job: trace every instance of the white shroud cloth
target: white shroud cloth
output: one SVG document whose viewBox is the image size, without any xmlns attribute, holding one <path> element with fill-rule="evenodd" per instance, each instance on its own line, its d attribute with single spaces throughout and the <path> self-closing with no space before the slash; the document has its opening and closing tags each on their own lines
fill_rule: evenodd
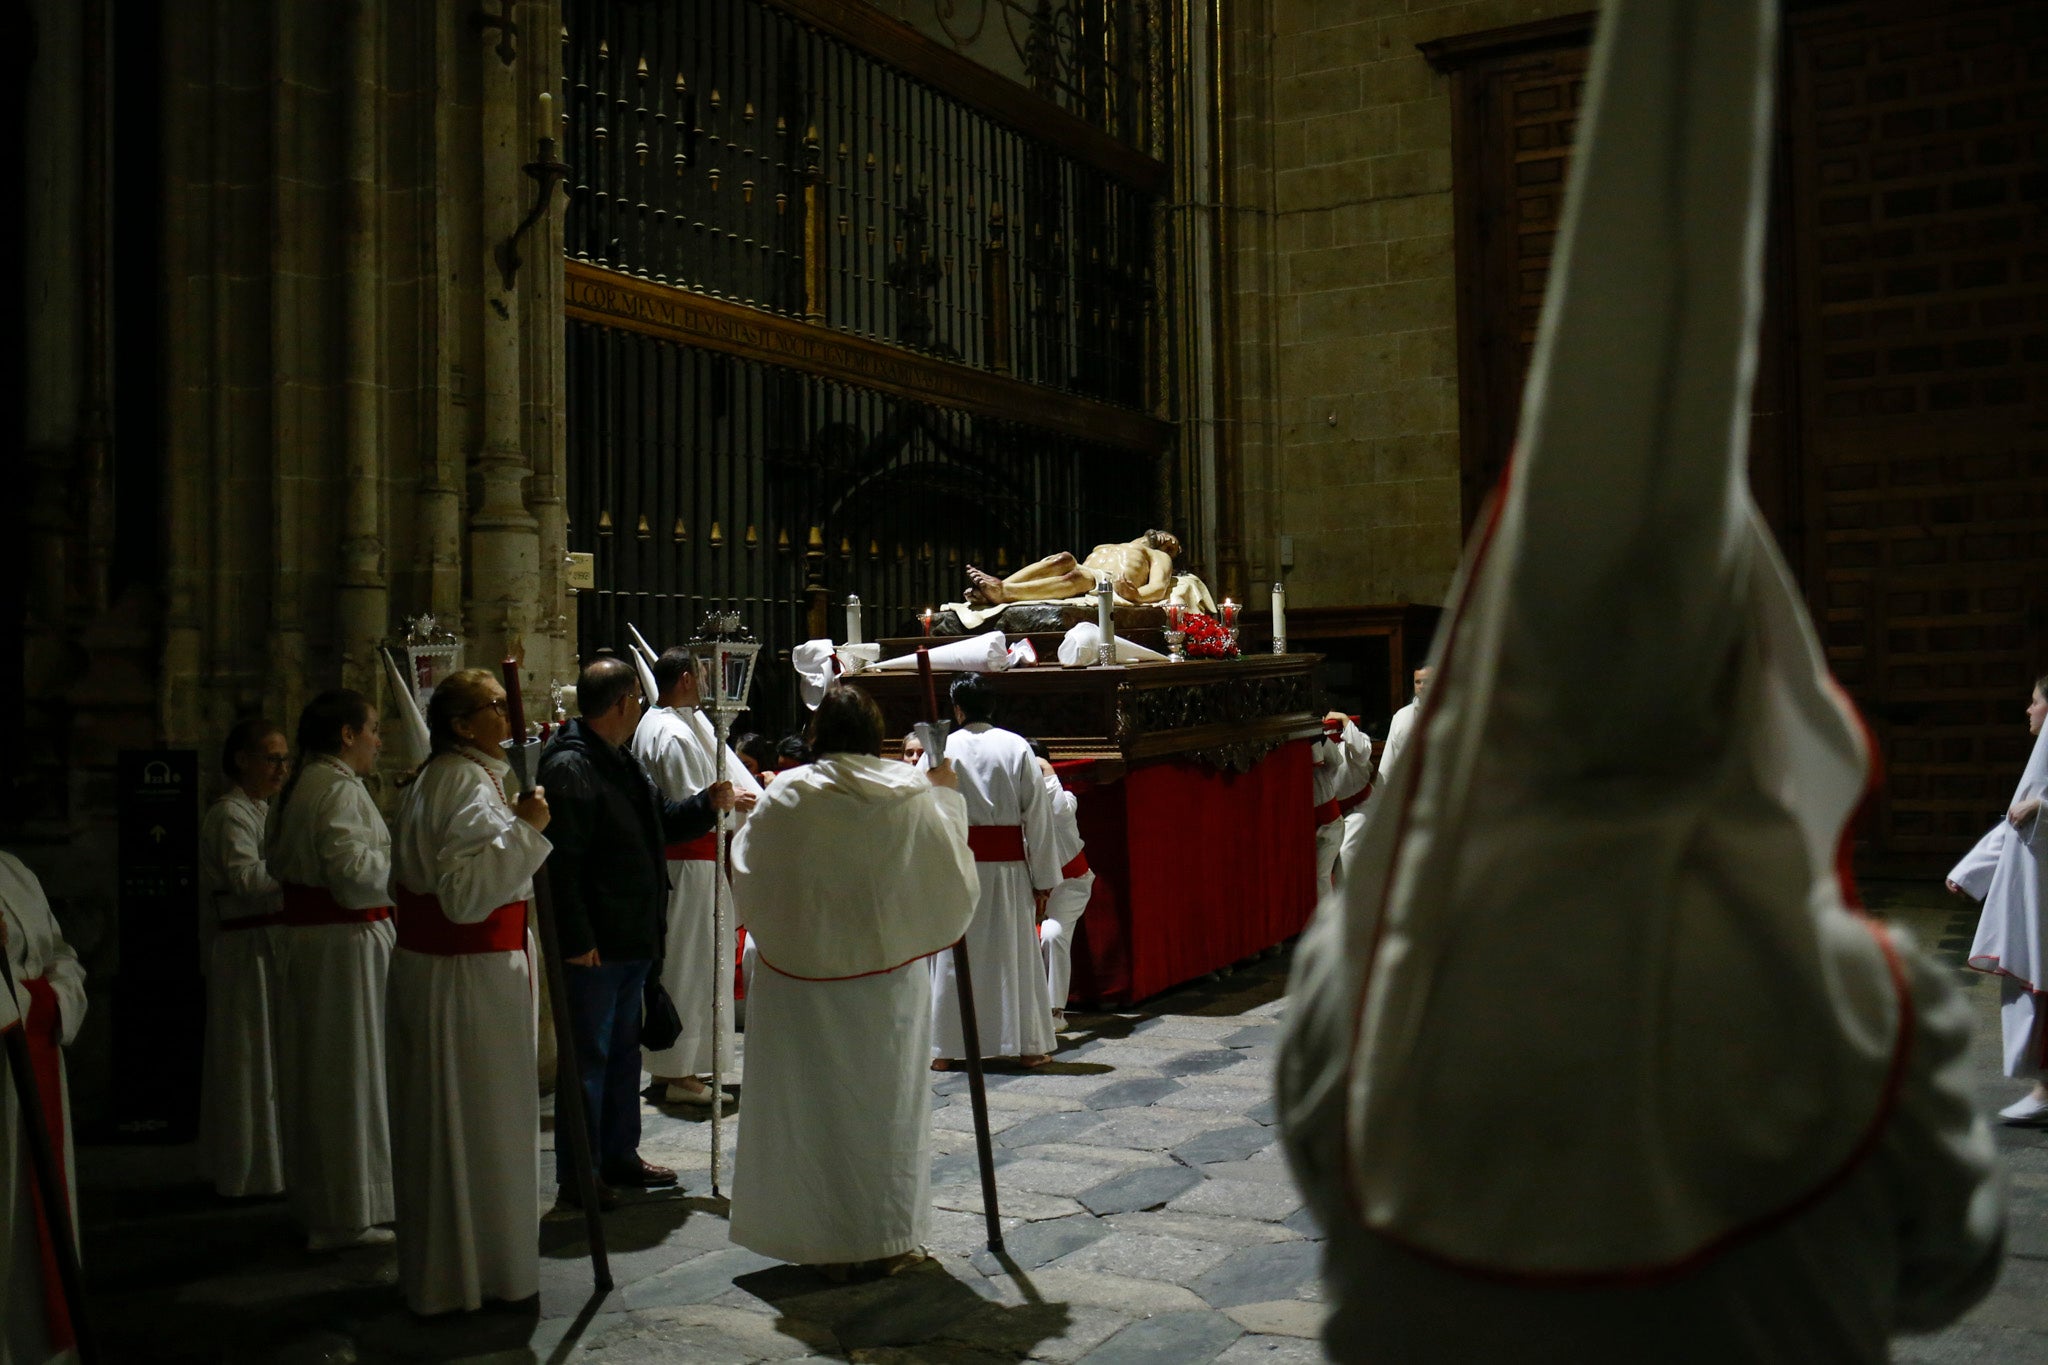
<svg viewBox="0 0 2048 1365">
<path fill-rule="evenodd" d="M 670 859 L 667 864 L 670 888 L 662 980 L 679 1013 L 683 1029 L 672 1048 L 645 1051 L 643 1065 L 653 1077 L 707 1075 L 713 1070 L 713 983 L 728 993 L 733 990 L 734 947 L 717 945 L 714 922 L 714 887 L 725 879 L 714 861 L 703 859 Z M 713 785 L 719 779 L 715 730 L 701 711 L 654 707 L 643 716 L 632 742 L 632 750 L 671 802 L 683 800 Z M 727 751 L 724 777 L 739 794 L 761 795 L 762 789 L 735 754 Z M 731 1072 L 735 1009 L 728 995 L 718 1041 L 722 1071 Z M 741 922 L 728 908 L 728 928 Z M 736 811 L 726 818 L 742 821 L 747 817 Z"/>
<path fill-rule="evenodd" d="M 1038 928 L 1041 950 L 1046 962 L 1049 997 L 1053 1011 L 1063 1012 L 1070 993 L 1072 943 L 1079 920 L 1086 910 L 1095 884 L 1095 874 L 1091 868 L 1073 876 L 1064 876 L 1049 897 L 1046 916 Z M 1078 828 L 1078 800 L 1055 775 L 1040 774 L 1051 812 L 1054 855 L 1063 870 L 1085 850 Z"/>
<path fill-rule="evenodd" d="M 1015 664 L 1036 660 L 1028 641 L 1020 641 L 1017 647 L 1011 647 L 1002 631 L 990 631 L 975 636 L 941 641 L 934 640 L 928 645 L 931 666 L 940 670 L 979 672 L 1005 672 Z M 903 671 L 917 669 L 917 655 L 913 651 L 868 665 L 868 671 Z"/>
<path fill-rule="evenodd" d="M 1318 739 L 1312 747 L 1312 795 L 1319 823 L 1316 828 L 1316 870 L 1318 895 L 1331 887 L 1348 824 L 1345 816 L 1323 821 L 1323 809 L 1328 803 L 1348 801 L 1371 786 L 1375 776 L 1371 739 L 1347 716 L 1337 736 Z"/>
<path fill-rule="evenodd" d="M 486 1299 L 515 1302 L 538 1293 L 538 1102 L 536 1084 L 536 995 L 532 980 L 532 942 L 521 948 L 447 955 L 397 947 L 391 959 L 387 1041 L 400 1285 L 410 1309 L 421 1314 L 477 1309 Z M 502 906 L 531 899 L 531 879 L 550 851 L 545 836 L 514 816 L 503 787 L 510 766 L 500 757 L 467 748 L 431 759 L 400 803 L 394 849 L 394 878 L 406 891 L 438 897 L 441 914 L 456 925 L 478 925 Z"/>
<path fill-rule="evenodd" d="M 280 982 L 278 1043 L 280 1122 L 290 1206 L 309 1230 L 339 1231 L 386 1223 L 393 1217 L 385 1059 L 386 987 L 395 929 L 388 918 L 372 923 L 281 927 L 274 936 Z M 277 812 L 267 861 L 279 883 L 321 887 L 343 907 L 356 910 L 389 905 L 390 833 L 359 775 L 331 756 L 309 755 Z"/>
<path fill-rule="evenodd" d="M 270 875 L 262 853 L 269 806 L 234 785 L 208 809 L 200 830 L 202 962 L 206 965 L 206 1027 L 200 1122 L 202 1149 L 217 1193 L 229 1197 L 277 1194 L 285 1187 L 279 1130 L 275 1050 L 277 986 L 273 920 L 280 907 L 278 882 Z"/>
<path fill-rule="evenodd" d="M 2005 1073 L 2015 1077 L 2048 1077 L 2048 1041 L 2042 1019 L 2048 964 L 2043 958 L 2044 865 L 2040 856 L 2039 833 L 2043 820 L 2038 816 L 2017 828 L 2004 820 L 1986 834 L 1947 877 L 1983 904 L 1968 960 L 1971 968 L 2001 977 Z M 2048 795 L 2048 725 L 2036 739 L 2010 805 Z"/>
<path fill-rule="evenodd" d="M 1331 1348 L 1381 1359 L 1632 1360 L 1654 1339 L 1659 1360 L 1879 1360 L 1893 1324 L 1942 1322 L 1988 1288 L 2000 1224 L 1987 1137 L 1959 1073 L 1967 1013 L 1942 977 L 1845 905 L 1835 860 L 1869 767 L 1857 720 L 1829 678 L 1806 612 L 1745 489 L 1747 401 L 1754 362 L 1777 6 L 1622 0 L 1603 8 L 1573 186 L 1506 493 L 1456 585 L 1428 696 L 1384 818 L 1297 952 L 1280 1083 L 1290 1158 L 1330 1235 Z"/>
<path fill-rule="evenodd" d="M 963 801 L 907 765 L 856 755 L 835 755 L 778 776 L 733 845 L 734 888 L 760 957 L 748 995 L 746 1104 L 735 1160 L 730 1229 L 732 1241 L 764 1255 L 807 1265 L 877 1259 L 913 1249 L 925 1239 L 930 1209 L 929 993 L 924 958 L 954 943 L 971 918 L 978 889 Z"/>
<path fill-rule="evenodd" d="M 8 1365 L 40 1365 L 47 1361 L 77 1358 L 70 1352 L 54 1353 L 49 1342 L 40 1240 L 33 1193 L 34 1183 L 9 1061 L 0 1050 L 0 1361 Z M 17 987 L 13 998 L 0 998 L 0 1030 L 27 1016 L 30 1003 L 24 980 L 38 976 L 48 983 L 59 1008 L 62 1046 L 71 1045 L 86 1015 L 85 971 L 56 923 L 38 879 L 14 856 L 0 851 L 0 919 L 6 927 L 8 963 Z M 60 1054 L 59 1073 L 62 1084 L 63 1165 L 66 1172 L 72 1227 L 77 1227 L 77 1170 L 65 1063 Z"/>
<path fill-rule="evenodd" d="M 1050 809 L 1029 743 L 1015 733 L 978 721 L 950 734 L 945 757 L 954 768 L 971 825 L 1021 827 L 1026 861 L 977 862 L 981 890 L 975 915 L 967 933 L 981 1051 L 987 1057 L 1050 1055 L 1055 1045 L 1047 978 L 1039 948 L 1033 888 L 1053 889 L 1061 881 Z M 934 1058 L 965 1058 L 954 958 L 947 953 L 934 960 L 931 982 L 932 1054 Z"/>
</svg>

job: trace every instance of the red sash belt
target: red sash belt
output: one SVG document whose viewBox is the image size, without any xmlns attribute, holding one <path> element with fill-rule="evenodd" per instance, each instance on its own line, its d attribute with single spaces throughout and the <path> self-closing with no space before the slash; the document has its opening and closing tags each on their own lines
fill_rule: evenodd
<svg viewBox="0 0 2048 1365">
<path fill-rule="evenodd" d="M 715 861 L 717 856 L 717 846 L 716 831 L 711 831 L 691 840 L 668 844 L 665 849 L 665 857 L 671 861 Z"/>
<path fill-rule="evenodd" d="M 968 841 L 976 861 L 989 863 L 1020 862 L 1025 858 L 1022 830 L 1020 825 L 982 826 L 969 826 Z"/>
<path fill-rule="evenodd" d="M 1061 876 L 1063 880 L 1070 880 L 1088 873 L 1090 869 L 1085 850 L 1083 850 L 1061 868 Z"/>
<path fill-rule="evenodd" d="M 31 1003 L 23 1025 L 32 1075 L 40 1099 L 60 1185 L 68 1200 L 69 1184 L 64 1137 L 64 1091 L 61 1068 L 61 1016 L 53 988 L 41 977 L 24 977 L 21 983 L 28 991 Z M 75 1334 L 65 1301 L 58 1266 L 54 1237 L 61 1220 L 68 1227 L 69 1208 L 53 1211 L 44 1207 L 39 1185 L 31 1184 L 40 1254 L 43 1297 L 51 1344 L 62 1352 L 75 1344 Z"/>
<path fill-rule="evenodd" d="M 413 951 L 438 956 L 454 956 L 525 950 L 526 902 L 522 900 L 501 905 L 480 922 L 457 924 L 444 915 L 438 896 L 411 892 L 401 884 L 395 887 L 397 902 L 397 946 Z"/>
<path fill-rule="evenodd" d="M 342 906 L 326 888 L 285 882 L 282 888 L 283 909 L 280 922 L 291 927 L 305 927 L 344 924 L 372 923 L 390 918 L 391 908 L 387 906 L 353 909 Z"/>
<path fill-rule="evenodd" d="M 1342 814 L 1339 803 L 1333 799 L 1315 807 L 1316 824 L 1319 828 L 1330 824 L 1341 818 Z"/>
<path fill-rule="evenodd" d="M 1372 794 L 1375 784 L 1370 783 L 1357 793 L 1339 802 L 1340 813 L 1347 815 L 1364 803 Z"/>
<path fill-rule="evenodd" d="M 219 928 L 223 931 L 236 931 L 281 925 L 287 923 L 285 914 L 281 912 L 233 918 L 226 918 L 219 920 Z"/>
</svg>

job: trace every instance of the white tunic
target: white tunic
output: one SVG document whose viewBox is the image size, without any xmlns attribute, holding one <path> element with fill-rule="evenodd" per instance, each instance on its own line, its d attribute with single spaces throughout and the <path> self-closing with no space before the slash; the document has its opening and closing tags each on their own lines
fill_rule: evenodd
<svg viewBox="0 0 2048 1365">
<path fill-rule="evenodd" d="M 277 987 L 273 920 L 280 908 L 279 887 L 266 865 L 262 846 L 270 808 L 234 785 L 209 808 L 200 828 L 202 961 L 207 969 L 205 1057 L 201 1091 L 200 1140 L 217 1193 L 229 1197 L 277 1194 L 285 1188 L 278 1118 L 275 1049 Z"/>
<path fill-rule="evenodd" d="M 779 776 L 734 845 L 735 890 L 760 957 L 748 994 L 745 1112 L 736 1153 L 730 1224 L 731 1240 L 762 1255 L 808 1264 L 862 1261 L 894 1255 L 924 1242 L 930 1214 L 929 986 L 924 958 L 956 941 L 971 917 L 980 886 L 966 842 L 966 805 L 905 764 L 838 754 Z"/>
<path fill-rule="evenodd" d="M 726 887 L 728 929 L 740 922 L 731 909 L 729 884 L 713 860 L 672 858 L 668 863 L 669 887 L 667 934 L 662 967 L 663 981 L 682 1018 L 682 1031 L 672 1048 L 646 1051 L 642 1065 L 654 1076 L 677 1077 L 711 1073 L 713 1066 L 713 1013 L 710 994 L 714 980 L 729 993 L 733 978 L 733 948 L 715 944 L 714 885 Z M 642 717 L 631 748 L 670 800 L 684 800 L 719 781 L 716 736 L 708 719 L 699 710 L 655 707 Z M 727 751 L 724 776 L 738 793 L 759 795 L 762 789 L 735 754 Z M 729 996 L 723 1010 L 723 1028 L 718 1037 L 722 1070 L 731 1071 L 735 1010 Z M 727 819 L 744 820 L 736 812 Z"/>
<path fill-rule="evenodd" d="M 1352 1360 L 1881 1361 L 1889 1329 L 1938 1326 L 1990 1286 L 2003 1216 L 1987 1128 L 1971 1111 L 1963 1042 L 1969 1011 L 1942 971 L 1849 906 L 1837 858 L 1872 771 L 1869 747 L 1747 485 L 1749 419 L 1773 147 L 1769 106 L 1778 81 L 1775 0 L 1615 0 L 1602 8 L 1559 243 L 1510 471 L 1452 590 L 1426 703 L 1394 779 L 1394 819 L 1369 823 L 1363 860 L 1324 903 L 1296 955 L 1276 1088 L 1289 1155 L 1328 1241 L 1326 1345 Z"/>
<path fill-rule="evenodd" d="M 2048 904 L 2047 869 L 2040 856 L 2041 815 L 2016 828 L 2005 820 L 1988 832 L 1947 877 L 1984 904 L 1967 963 L 1974 969 L 2001 977 L 2006 1075 L 2017 1077 L 2048 1076 L 2048 1040 L 2040 1037 L 2043 992 L 2048 989 L 2048 963 L 2043 954 L 2043 908 Z M 2048 726 L 2035 743 L 2010 804 L 2048 795 Z"/>
<path fill-rule="evenodd" d="M 48 1335 L 42 1255 L 32 1191 L 34 1183 L 8 1060 L 0 1051 L 0 1361 L 8 1365 L 30 1365 L 66 1357 L 52 1351 Z M 59 1007 L 62 1045 L 71 1044 L 86 1014 L 85 973 L 74 951 L 64 940 L 36 877 L 14 856 L 0 852 L 0 917 L 6 925 L 8 962 L 17 986 L 13 999 L 0 999 L 0 1030 L 12 1026 L 29 1011 L 26 978 L 39 977 L 48 983 Z M 74 1228 L 77 1215 L 76 1159 L 72 1139 L 67 1077 L 63 1086 L 63 1160 Z"/>
<path fill-rule="evenodd" d="M 1347 717 L 1337 737 L 1320 739 L 1312 747 L 1312 774 L 1313 796 L 1320 822 L 1327 803 L 1347 801 L 1365 790 L 1375 779 L 1371 739 Z M 1318 893 L 1330 888 L 1349 821 L 1341 816 L 1316 825 L 1316 864 Z"/>
<path fill-rule="evenodd" d="M 1039 927 L 1040 944 L 1046 963 L 1050 1003 L 1055 1011 L 1064 1011 L 1070 991 L 1072 942 L 1078 921 L 1087 908 L 1096 880 L 1092 868 L 1071 877 L 1063 877 L 1048 899 L 1046 917 Z M 1051 810 L 1055 856 L 1063 869 L 1085 850 L 1078 828 L 1078 799 L 1055 776 L 1042 774 L 1043 787 Z"/>
<path fill-rule="evenodd" d="M 1025 862 L 977 862 L 981 892 L 975 916 L 967 931 L 982 1055 L 989 1057 L 1051 1054 L 1055 1044 L 1048 985 L 1038 940 L 1033 888 L 1053 889 L 1061 880 L 1050 811 L 1034 756 L 1022 736 L 978 722 L 950 734 L 945 755 L 955 771 L 972 826 L 1022 826 Z M 959 1060 L 965 1056 L 953 955 L 947 952 L 934 960 L 931 982 L 932 1056 Z"/>
<path fill-rule="evenodd" d="M 421 1314 L 477 1309 L 486 1298 L 514 1303 L 538 1293 L 538 1101 L 535 1081 L 536 1001 L 524 913 L 519 915 L 520 949 L 444 954 L 398 946 L 391 960 L 387 1036 L 400 1285 L 410 1309 Z M 501 906 L 531 899 L 531 879 L 550 851 L 545 837 L 513 814 L 502 787 L 509 766 L 500 758 L 467 749 L 434 758 L 406 792 L 398 815 L 393 857 L 395 883 L 406 891 L 438 897 L 440 913 L 456 925 L 478 925 Z M 402 902 L 400 920 L 415 910 Z"/>
<path fill-rule="evenodd" d="M 343 1230 L 389 1222 L 393 1218 L 384 1036 L 388 964 L 396 934 L 389 918 L 375 922 L 283 927 L 275 935 L 280 980 L 279 1045 L 280 1115 L 288 1189 L 293 1210 L 310 1230 Z M 268 863 L 279 883 L 320 887 L 349 910 L 389 905 L 389 833 L 360 777 L 336 758 L 310 755 L 276 815 Z"/>
</svg>

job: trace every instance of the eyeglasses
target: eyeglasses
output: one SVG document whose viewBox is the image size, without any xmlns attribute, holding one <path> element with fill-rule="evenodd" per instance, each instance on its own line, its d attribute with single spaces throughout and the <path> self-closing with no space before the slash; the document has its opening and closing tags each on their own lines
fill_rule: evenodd
<svg viewBox="0 0 2048 1365">
<path fill-rule="evenodd" d="M 463 715 L 467 716 L 478 714 L 486 710 L 492 710 L 503 716 L 509 716 L 508 699 L 504 698 L 498 698 L 474 708 Z"/>
</svg>

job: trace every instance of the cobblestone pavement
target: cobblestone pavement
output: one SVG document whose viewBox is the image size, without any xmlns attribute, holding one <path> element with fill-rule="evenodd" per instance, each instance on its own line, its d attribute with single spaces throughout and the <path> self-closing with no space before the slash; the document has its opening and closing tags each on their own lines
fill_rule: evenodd
<svg viewBox="0 0 2048 1365">
<path fill-rule="evenodd" d="M 649 1107 L 644 1155 L 682 1171 L 682 1191 L 639 1195 L 606 1219 L 617 1288 L 593 1301 L 576 1219 L 545 1223 L 539 1311 L 499 1311 L 422 1323 L 399 1304 L 388 1249 L 308 1257 L 277 1201 L 229 1207 L 205 1191 L 190 1149 L 98 1148 L 82 1152 L 88 1261 L 113 1359 L 158 1362 L 619 1362 L 745 1362 L 813 1359 L 927 1365 L 1051 1362 L 1277 1365 L 1319 1360 L 1318 1237 L 1280 1158 L 1271 1088 L 1285 961 L 1277 955 L 1121 1014 L 1076 1015 L 1055 1063 L 1039 1073 L 991 1075 L 990 1095 L 1008 1259 L 985 1251 L 965 1078 L 934 1076 L 934 1263 L 900 1276 L 838 1285 L 731 1245 L 709 1186 L 707 1121 Z M 2011 1171 L 2013 1232 L 2000 1284 L 1965 1322 L 1934 1336 L 1901 1340 L 1896 1358 L 1909 1362 L 2048 1361 L 2048 1130 L 1999 1130 Z M 1871 902 L 1960 967 L 1975 909 L 1923 886 L 1875 887 Z M 1993 1110 L 2018 1092 L 1998 1071 L 1995 985 L 1961 972 L 1979 1012 L 1974 1056 L 1980 1105 Z"/>
<path fill-rule="evenodd" d="M 977 1365 L 999 1362 L 1288 1362 L 1320 1360 L 1316 1236 L 1281 1159 L 1271 1088 L 1286 960 L 1277 953 L 1221 978 L 1182 989 L 1127 1014 L 1073 1014 L 1056 1061 L 1039 1071 L 988 1076 L 1007 1261 L 987 1252 L 965 1076 L 934 1074 L 933 1263 L 898 1276 L 833 1285 L 809 1271 L 761 1258 L 729 1243 L 722 1206 L 710 1198 L 708 1123 L 703 1111 L 647 1109 L 642 1155 L 682 1173 L 682 1191 L 639 1194 L 605 1219 L 616 1288 L 594 1302 L 579 1218 L 544 1222 L 539 1313 L 499 1311 L 423 1323 L 400 1305 L 388 1248 L 308 1257 L 277 1201 L 230 1207 L 199 1185 L 190 1149 L 88 1149 L 85 1153 L 87 1256 L 116 1358 L 152 1362 L 590 1361 L 745 1362 L 808 1359 Z M 746 1109 L 726 1125 L 726 1167 Z"/>
</svg>

